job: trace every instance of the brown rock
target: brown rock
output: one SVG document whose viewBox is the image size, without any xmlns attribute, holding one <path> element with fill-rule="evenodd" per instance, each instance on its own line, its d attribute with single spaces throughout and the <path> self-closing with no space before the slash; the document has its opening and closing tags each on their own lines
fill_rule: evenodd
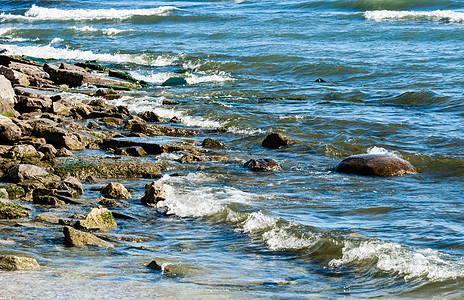
<svg viewBox="0 0 464 300">
<path fill-rule="evenodd" d="M 12 120 L 7 117 L 0 115 L 0 141 L 2 141 L 2 143 L 10 143 L 10 144 L 20 139 L 21 137 L 22 132 L 19 126 L 16 125 Z M 1 102 L 0 105 L 1 106 Z M 0 108 L 1 111 L 1 107 Z"/>
<path fill-rule="evenodd" d="M 157 115 L 157 114 L 152 111 L 146 111 L 140 115 L 140 118 L 146 121 L 147 122 L 164 122 L 164 119 L 163 119 Z"/>
<path fill-rule="evenodd" d="M 116 227 L 117 225 L 111 212 L 105 208 L 102 207 L 98 208 L 93 208 L 89 214 L 88 214 L 84 220 L 81 220 L 76 223 L 76 228 L 81 228 L 89 230 L 92 229 L 97 229 L 101 230 L 110 229 Z"/>
<path fill-rule="evenodd" d="M 275 149 L 292 144 L 293 144 L 297 141 L 290 139 L 286 136 L 279 133 L 271 133 L 263 140 L 262 145 L 267 148 Z"/>
<path fill-rule="evenodd" d="M 29 76 L 18 71 L 4 66 L 0 66 L 0 75 L 2 75 L 6 77 L 12 84 L 24 86 L 28 86 L 30 85 Z"/>
<path fill-rule="evenodd" d="M 2 114 L 8 111 L 12 111 L 14 109 L 15 101 L 15 93 L 10 81 L 2 75 L 0 75 L 0 114 Z"/>
<path fill-rule="evenodd" d="M 145 193 L 141 200 L 143 204 L 155 204 L 160 201 L 163 201 L 167 199 L 167 185 L 157 181 L 155 181 L 150 184 L 145 192 Z"/>
<path fill-rule="evenodd" d="M 251 159 L 245 163 L 244 167 L 251 169 L 253 171 L 277 171 L 281 170 L 281 167 L 279 163 L 272 159 Z"/>
<path fill-rule="evenodd" d="M 418 174 L 417 169 L 407 161 L 397 157 L 389 155 L 377 154 L 364 154 L 362 155 L 356 155 L 348 157 L 341 161 L 334 169 L 335 172 L 369 176 L 380 176 L 382 177 L 399 176 L 411 174 Z"/>
<path fill-rule="evenodd" d="M 38 152 L 37 151 L 34 147 L 34 146 L 26 144 L 25 145 L 21 144 L 12 147 L 5 155 L 5 157 L 14 159 L 18 160 L 26 156 L 39 156 Z"/>
<path fill-rule="evenodd" d="M 140 132 L 145 134 L 148 136 L 169 136 L 182 137 L 197 136 L 203 133 L 199 130 L 190 129 L 178 127 L 164 126 L 159 125 L 143 124 L 133 124 L 132 128 L 132 132 Z"/>
<path fill-rule="evenodd" d="M 0 219 L 16 219 L 29 217 L 31 214 L 29 210 L 22 206 L 5 199 L 0 199 Z"/>
<path fill-rule="evenodd" d="M 70 157 L 74 156 L 72 152 L 69 150 L 63 147 L 64 148 L 59 149 L 55 155 L 57 157 Z"/>
<path fill-rule="evenodd" d="M 71 176 L 70 176 L 63 180 L 62 182 L 60 186 L 60 187 L 64 189 L 68 189 L 73 190 L 77 192 L 77 195 L 83 195 L 84 193 L 83 187 L 81 182 L 76 178 Z"/>
<path fill-rule="evenodd" d="M 117 182 L 110 182 L 106 187 L 101 190 L 101 193 L 107 197 L 118 199 L 130 199 L 131 195 L 129 191 L 121 184 Z"/>
<path fill-rule="evenodd" d="M 113 245 L 101 239 L 90 233 L 84 232 L 67 226 L 63 228 L 63 233 L 65 237 L 65 243 L 70 246 L 83 247 L 90 246 L 109 247 L 113 247 Z"/>
<path fill-rule="evenodd" d="M 6 179 L 7 179 L 14 182 L 20 182 L 27 179 L 32 179 L 37 178 L 43 176 L 49 175 L 50 174 L 41 168 L 33 165 L 27 164 L 16 164 L 9 168 L 6 173 Z"/>
<path fill-rule="evenodd" d="M 6 255 L 4 256 L 0 256 L 0 269 L 3 270 L 7 271 L 26 270 L 36 270 L 40 268 L 40 267 L 36 260 L 33 258 L 24 257 L 20 257 L 12 255 Z"/>
<path fill-rule="evenodd" d="M 215 140 L 211 138 L 207 138 L 203 141 L 202 145 L 203 147 L 210 148 L 221 148 L 225 147 L 225 144 L 222 142 Z"/>
</svg>

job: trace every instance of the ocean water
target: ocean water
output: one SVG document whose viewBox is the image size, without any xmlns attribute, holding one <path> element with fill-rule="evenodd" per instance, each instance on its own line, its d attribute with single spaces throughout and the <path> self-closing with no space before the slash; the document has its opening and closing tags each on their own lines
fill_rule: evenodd
<svg viewBox="0 0 464 300">
<path fill-rule="evenodd" d="M 135 220 L 118 220 L 119 227 L 108 234 L 141 237 L 142 242 L 118 242 L 114 249 L 79 249 L 64 247 L 61 226 L 44 227 L 43 223 L 0 222 L 0 252 L 35 257 L 42 266 L 41 271 L 0 273 L 0 299 L 95 299 L 180 298 L 203 299 L 317 299 L 404 298 L 464 299 L 464 95 L 464 4 L 456 0 L 358 0 L 166 1 L 6 0 L 0 2 L 0 48 L 12 55 L 26 55 L 42 62 L 97 60 L 108 67 L 123 70 L 150 83 L 148 88 L 126 93 L 124 97 L 108 103 L 128 106 L 133 113 L 152 109 L 164 118 L 181 117 L 181 125 L 205 130 L 198 142 L 209 136 L 225 142 L 228 147 L 214 151 L 231 161 L 188 165 L 176 162 L 180 155 L 166 154 L 151 157 L 165 165 L 162 181 L 170 186 L 169 198 L 155 208 L 142 206 L 139 201 L 149 180 L 124 180 L 134 196 L 120 210 L 135 216 Z M 330 172 L 343 157 L 363 153 L 388 153 L 409 160 L 421 174 L 390 178 L 363 177 Z M 87 206 L 63 208 L 51 211 L 37 207 L 37 213 L 58 214 L 86 213 L 97 200 L 96 188 L 107 182 L 85 185 Z M 253 173 L 241 166 L 248 158 L 272 158 L 282 163 L 282 172 Z M 273 151 L 259 145 L 269 132 L 282 132 L 300 143 Z M 145 267 L 153 258 L 176 270 L 177 276 L 151 271 Z M 161 83 L 171 77 L 185 77 L 186 86 L 162 87 Z M 162 106 L 162 99 L 179 100 L 180 106 Z M 219 127 L 226 129 L 224 133 L 214 132 Z M 321 77 L 327 82 L 314 82 Z"/>
</svg>

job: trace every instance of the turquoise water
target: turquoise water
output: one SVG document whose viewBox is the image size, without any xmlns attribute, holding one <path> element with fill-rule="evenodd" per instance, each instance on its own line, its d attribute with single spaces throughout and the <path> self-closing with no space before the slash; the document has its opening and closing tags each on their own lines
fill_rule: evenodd
<svg viewBox="0 0 464 300">
<path fill-rule="evenodd" d="M 62 246 L 61 228 L 33 228 L 26 233 L 12 223 L 0 223 L 0 253 L 26 254 L 35 257 L 44 268 L 39 272 L 0 273 L 1 298 L 214 298 L 237 299 L 260 298 L 422 298 L 459 299 L 464 296 L 463 176 L 464 172 L 463 105 L 464 63 L 464 5 L 459 1 L 354 0 L 298 1 L 132 1 L 14 1 L 0 3 L 0 48 L 13 55 L 25 55 L 49 62 L 97 60 L 110 67 L 128 71 L 135 77 L 150 82 L 150 86 L 108 103 L 127 105 L 133 113 L 150 109 L 167 119 L 179 115 L 184 126 L 203 129 L 206 133 L 197 140 L 210 137 L 226 142 L 227 148 L 216 151 L 232 160 L 226 163 L 208 163 L 188 165 L 178 163 L 174 154 L 152 157 L 167 166 L 162 180 L 171 187 L 170 197 L 156 209 L 139 205 L 147 180 L 129 180 L 123 183 L 133 189 L 133 199 L 128 201 L 129 208 L 118 208 L 137 216 L 137 220 L 121 220 L 115 234 L 145 237 L 142 243 L 123 243 L 112 249 L 73 249 Z M 373 178 L 332 173 L 330 169 L 346 156 L 362 153 L 390 153 L 408 160 L 419 169 L 420 175 L 391 178 Z M 272 173 L 254 173 L 243 168 L 241 162 L 254 157 L 273 158 L 281 163 L 283 171 Z M 277 150 L 261 148 L 260 143 L 267 133 L 279 131 L 299 141 L 296 145 Z M 155 257 L 180 270 L 181 276 L 172 278 L 144 268 Z M 185 77 L 188 86 L 161 87 L 161 82 L 176 76 Z M 85 198 L 90 206 L 98 194 L 87 184 Z M 183 102 L 180 106 L 161 106 L 163 98 Z M 65 213 L 86 212 L 89 208 L 66 207 Z M 213 133 L 219 126 L 228 130 L 223 133 Z M 180 170 L 182 176 L 168 176 Z M 321 77 L 327 82 L 314 82 Z"/>
</svg>

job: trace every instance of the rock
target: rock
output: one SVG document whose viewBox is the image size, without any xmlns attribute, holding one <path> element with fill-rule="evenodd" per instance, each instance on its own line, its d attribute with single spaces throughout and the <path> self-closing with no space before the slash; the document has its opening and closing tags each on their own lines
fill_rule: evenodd
<svg viewBox="0 0 464 300">
<path fill-rule="evenodd" d="M 16 125 L 12 120 L 7 117 L 0 115 L 0 141 L 2 141 L 2 143 L 9 143 L 9 144 L 13 143 L 21 138 L 22 132 L 19 126 Z M 1 102 L 0 104 L 0 111 L 1 109 Z"/>
<path fill-rule="evenodd" d="M 172 123 L 180 123 L 182 122 L 180 118 L 176 116 L 175 116 L 171 118 L 170 121 Z"/>
<path fill-rule="evenodd" d="M 11 119 L 14 123 L 15 124 L 19 127 L 21 131 L 21 135 L 24 137 L 25 136 L 31 136 L 33 131 L 33 127 L 27 122 L 23 120 L 20 120 L 16 118 L 12 118 L 14 119 Z"/>
<path fill-rule="evenodd" d="M 83 180 L 87 183 L 95 183 L 97 182 L 97 178 L 94 176 L 90 175 L 88 176 Z"/>
<path fill-rule="evenodd" d="M 221 148 L 225 147 L 225 144 L 222 142 L 215 140 L 211 138 L 207 138 L 203 141 L 202 145 L 203 147 L 208 148 Z"/>
<path fill-rule="evenodd" d="M 178 161 L 181 163 L 189 163 L 200 162 L 204 160 L 200 157 L 192 154 L 184 154 Z"/>
<path fill-rule="evenodd" d="M 147 155 L 147 152 L 142 148 L 144 147 L 138 146 L 133 146 L 135 147 L 131 147 L 125 148 L 126 151 L 129 156 L 137 157 Z"/>
<path fill-rule="evenodd" d="M 31 145 L 23 145 L 19 144 L 21 145 L 16 145 L 11 148 L 5 155 L 5 157 L 14 159 L 18 160 L 26 156 L 39 156 L 39 154 L 35 148 Z"/>
<path fill-rule="evenodd" d="M 37 150 L 41 152 L 46 155 L 48 154 L 54 156 L 56 155 L 57 151 L 55 147 L 53 145 L 49 144 L 41 144 L 41 145 L 37 147 Z"/>
<path fill-rule="evenodd" d="M 131 157 L 123 157 L 93 156 L 89 155 L 57 160 L 58 167 L 54 170 L 56 174 L 63 178 L 70 176 L 83 180 L 89 176 L 93 176 L 104 179 L 105 178 L 159 178 L 160 176 L 160 167 L 157 163 L 150 159 Z"/>
<path fill-rule="evenodd" d="M 341 161 L 334 169 L 335 172 L 369 176 L 380 176 L 382 177 L 399 176 L 411 174 L 418 174 L 417 169 L 407 161 L 395 156 L 380 154 L 364 154 L 360 155 L 356 155 L 348 157 Z"/>
<path fill-rule="evenodd" d="M 140 118 L 146 121 L 147 122 L 164 122 L 164 119 L 163 119 L 157 115 L 157 114 L 152 111 L 146 111 L 140 115 Z"/>
<path fill-rule="evenodd" d="M 40 98 L 24 96 L 18 96 L 18 102 L 15 107 L 20 113 L 24 113 L 36 111 L 38 110 L 43 112 L 47 112 L 52 110 L 52 101 L 48 98 Z"/>
<path fill-rule="evenodd" d="M 2 75 L 0 75 L 0 114 L 2 114 L 8 111 L 12 111 L 14 109 L 15 101 L 15 93 L 10 81 Z"/>
<path fill-rule="evenodd" d="M 323 80 L 325 79 L 319 78 L 315 80 L 315 82 L 320 83 L 324 83 L 327 81 Z"/>
<path fill-rule="evenodd" d="M 155 181 L 150 184 L 145 192 L 144 196 L 142 197 L 141 202 L 145 204 L 155 204 L 160 201 L 163 201 L 167 199 L 167 185 L 157 181 Z"/>
<path fill-rule="evenodd" d="M 45 195 L 35 196 L 35 194 L 33 198 L 33 202 L 34 204 L 43 205 L 47 205 L 55 207 L 60 207 L 65 205 L 66 203 L 63 201 L 54 196 Z"/>
<path fill-rule="evenodd" d="M 65 189 L 69 189 L 73 190 L 77 192 L 77 195 L 83 195 L 84 193 L 83 187 L 82 184 L 77 178 L 70 176 L 63 180 L 60 186 L 60 188 Z"/>
<path fill-rule="evenodd" d="M 74 156 L 72 152 L 64 147 L 60 149 L 56 152 L 55 156 L 58 157 L 72 157 Z"/>
<path fill-rule="evenodd" d="M 108 199 L 103 197 L 102 196 L 98 203 L 101 205 L 109 207 L 116 207 L 120 205 L 116 202 L 116 201 L 112 199 Z"/>
<path fill-rule="evenodd" d="M 25 191 L 23 187 L 15 185 L 16 184 L 10 184 L 12 185 L 4 186 L 4 188 L 7 192 L 9 199 L 16 199 L 25 195 Z"/>
<path fill-rule="evenodd" d="M 31 214 L 29 210 L 22 206 L 4 199 L 0 199 L 0 219 L 12 219 L 25 218 L 30 216 Z"/>
<path fill-rule="evenodd" d="M 4 66 L 0 66 L 0 75 L 2 75 L 6 77 L 11 83 L 15 85 L 28 86 L 30 85 L 29 76 L 13 69 Z"/>
<path fill-rule="evenodd" d="M 44 137 L 48 143 L 53 145 L 58 148 L 64 147 L 68 149 L 73 150 L 84 149 L 85 145 L 78 134 L 76 134 L 62 128 L 53 126 L 38 126 L 35 131 L 35 135 L 40 137 Z"/>
<path fill-rule="evenodd" d="M 133 125 L 137 123 L 143 123 L 147 122 L 143 119 L 139 117 L 135 116 L 131 116 L 129 120 L 126 121 L 125 128 L 127 130 L 131 130 Z"/>
<path fill-rule="evenodd" d="M 111 212 L 105 208 L 101 207 L 99 208 L 93 208 L 89 214 L 88 214 L 84 220 L 81 220 L 76 223 L 76 228 L 81 228 L 89 230 L 93 229 L 104 230 L 113 228 L 117 226 L 114 218 Z"/>
<path fill-rule="evenodd" d="M 165 105 L 178 105 L 182 103 L 177 101 L 167 99 L 163 99 L 162 104 Z"/>
<path fill-rule="evenodd" d="M 275 149 L 292 144 L 293 144 L 297 141 L 290 139 L 286 136 L 279 133 L 271 133 L 263 140 L 262 145 L 267 148 Z"/>
<path fill-rule="evenodd" d="M 279 163 L 272 159 L 251 159 L 245 163 L 244 167 L 251 169 L 253 171 L 277 171 L 281 170 L 281 167 Z"/>
<path fill-rule="evenodd" d="M 99 119 L 99 121 L 105 125 L 106 127 L 115 128 L 113 127 L 118 127 L 122 125 L 123 125 L 124 121 L 123 120 L 119 118 L 109 117 L 104 117 Z"/>
<path fill-rule="evenodd" d="M 178 127 L 164 126 L 159 125 L 143 124 L 133 124 L 132 128 L 132 132 L 140 132 L 149 136 L 168 136 L 183 137 L 196 136 L 204 133 L 199 130 L 190 129 Z"/>
<path fill-rule="evenodd" d="M 172 77 L 168 79 L 163 83 L 162 82 L 162 86 L 177 86 L 186 85 L 188 84 L 185 78 L 181 77 Z"/>
<path fill-rule="evenodd" d="M 138 147 L 142 147 L 146 153 L 154 155 L 163 153 L 168 151 L 168 147 L 166 145 L 153 142 L 142 142 L 138 140 L 131 139 L 127 139 L 111 138 L 113 139 L 104 140 L 101 145 L 103 149 L 110 148 L 121 148 Z"/>
<path fill-rule="evenodd" d="M 43 176 L 48 175 L 50 174 L 41 168 L 33 165 L 27 164 L 16 164 L 9 168 L 6 173 L 6 179 L 7 179 L 13 182 L 20 182 L 27 179 L 32 179 Z"/>
<path fill-rule="evenodd" d="M 7 189 L 5 188 L 0 188 L 0 199 L 9 199 L 9 195 Z"/>
<path fill-rule="evenodd" d="M 110 182 L 106 187 L 101 190 L 102 194 L 106 196 L 107 197 L 118 199 L 130 199 L 131 195 L 129 191 L 121 184 L 116 182 Z"/>
<path fill-rule="evenodd" d="M 24 257 L 20 257 L 12 255 L 6 255 L 4 256 L 0 256 L 0 270 L 10 271 L 23 270 L 36 270 L 40 268 L 39 264 L 37 262 L 34 258 Z"/>
<path fill-rule="evenodd" d="M 67 226 L 63 227 L 63 232 L 65 239 L 65 243 L 70 246 L 83 247 L 90 246 L 109 247 L 113 247 L 113 245 L 101 239 L 90 233 L 84 232 Z"/>
</svg>

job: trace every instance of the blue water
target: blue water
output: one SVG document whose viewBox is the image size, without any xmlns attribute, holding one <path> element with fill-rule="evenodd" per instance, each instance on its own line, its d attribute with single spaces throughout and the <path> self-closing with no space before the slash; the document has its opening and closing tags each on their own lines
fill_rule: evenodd
<svg viewBox="0 0 464 300">
<path fill-rule="evenodd" d="M 23 55 L 51 63 L 96 60 L 109 67 L 123 70 L 150 83 L 150 87 L 126 93 L 122 99 L 107 102 L 126 105 L 135 113 L 150 109 L 167 119 L 178 115 L 182 126 L 204 129 L 206 133 L 196 140 L 211 137 L 225 142 L 228 147 L 214 151 L 231 159 L 225 163 L 178 164 L 179 153 L 152 157 L 166 165 L 162 181 L 172 187 L 170 197 L 156 209 L 139 205 L 147 180 L 129 180 L 123 183 L 134 190 L 128 211 L 138 216 L 138 221 L 122 220 L 114 234 L 146 237 L 141 243 L 122 243 L 112 250 L 67 248 L 62 245 L 60 226 L 52 230 L 38 226 L 26 235 L 12 223 L 1 223 L 0 252 L 33 255 L 43 267 L 39 272 L 0 273 L 0 284 L 5 287 L 0 298 L 206 298 L 244 299 L 253 298 L 422 298 L 463 299 L 464 270 L 463 199 L 464 156 L 462 91 L 464 82 L 464 6 L 461 1 L 353 0 L 301 1 L 120 1 L 79 1 L 3 1 L 0 5 L 0 47 L 12 55 Z M 343 157 L 362 153 L 388 153 L 409 160 L 421 174 L 388 179 L 338 174 L 330 171 Z M 282 164 L 282 172 L 254 173 L 242 167 L 242 162 L 257 157 L 273 158 Z M 264 149 L 260 143 L 269 132 L 282 132 L 300 143 L 277 150 Z M 154 257 L 178 269 L 182 276 L 172 278 L 144 268 Z M 161 87 L 166 79 L 180 76 L 188 80 L 185 86 Z M 95 199 L 99 194 L 88 184 L 84 199 Z M 180 106 L 161 106 L 163 99 L 180 101 Z M 219 127 L 227 130 L 221 134 L 213 131 Z M 66 212 L 75 213 L 76 208 L 67 208 Z M 179 171 L 182 176 L 168 176 Z M 320 77 L 327 82 L 314 82 Z"/>
</svg>

